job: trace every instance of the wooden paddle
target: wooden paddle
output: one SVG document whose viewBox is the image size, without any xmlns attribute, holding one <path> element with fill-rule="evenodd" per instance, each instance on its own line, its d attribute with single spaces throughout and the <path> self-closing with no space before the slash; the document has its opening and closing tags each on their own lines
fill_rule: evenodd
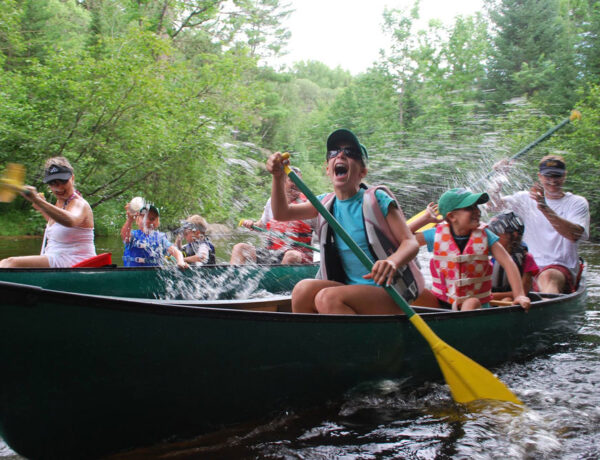
<svg viewBox="0 0 600 460">
<path fill-rule="evenodd" d="M 563 120 L 557 125 L 552 128 L 509 158 L 509 161 L 513 161 L 523 155 L 548 138 L 571 121 L 577 120 L 581 119 L 581 113 L 574 109 L 569 116 Z M 488 179 L 493 175 L 495 171 L 490 171 L 487 175 L 475 182 L 470 188 L 474 188 L 484 181 Z M 406 221 L 410 223 L 423 215 L 428 211 L 426 208 Z M 422 227 L 416 231 L 421 232 L 435 226 L 435 223 L 431 223 Z"/>
<path fill-rule="evenodd" d="M 0 202 L 9 202 L 13 201 L 17 194 L 17 193 L 27 191 L 24 187 L 25 169 L 24 165 L 13 163 L 8 163 L 6 168 L 0 180 Z"/>
<path fill-rule="evenodd" d="M 289 236 L 279 232 L 275 232 L 252 224 L 251 228 L 254 230 L 266 233 L 271 235 L 280 239 L 284 239 L 290 242 L 292 246 L 300 246 L 311 250 L 316 252 L 320 252 L 320 249 L 301 242 L 299 242 L 290 237 Z M 244 219 L 241 219 L 238 225 L 242 227 Z"/>
<path fill-rule="evenodd" d="M 506 386 L 489 371 L 456 350 L 441 340 L 393 287 L 385 286 L 386 290 L 429 344 L 436 358 L 447 383 L 456 402 L 463 403 L 484 399 L 507 401 L 517 404 L 523 404 Z M 335 231 L 347 244 L 365 267 L 370 271 L 373 265 L 372 261 L 341 226 L 337 221 L 286 163 L 284 167 L 285 172 Z M 289 158 L 289 154 L 285 153 L 283 158 Z"/>
</svg>

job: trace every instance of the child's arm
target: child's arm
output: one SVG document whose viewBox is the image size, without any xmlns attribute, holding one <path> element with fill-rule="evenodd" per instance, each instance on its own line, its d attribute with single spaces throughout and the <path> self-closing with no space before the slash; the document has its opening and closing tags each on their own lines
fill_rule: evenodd
<svg viewBox="0 0 600 460">
<path fill-rule="evenodd" d="M 430 223 L 434 223 L 436 224 L 440 222 L 441 218 L 438 214 L 438 206 L 435 202 L 430 202 L 427 207 L 425 211 L 422 215 L 418 217 L 408 224 L 409 228 L 412 233 L 416 233 L 419 229 L 426 225 Z"/>
<path fill-rule="evenodd" d="M 380 285 L 386 284 L 391 285 L 394 277 L 398 268 L 407 264 L 416 257 L 419 249 L 419 244 L 415 236 L 410 230 L 406 222 L 402 211 L 393 205 L 390 205 L 386 219 L 395 237 L 400 244 L 397 250 L 392 254 L 388 258 L 376 261 L 370 273 L 364 276 L 365 279 L 373 279 L 373 281 Z"/>
<path fill-rule="evenodd" d="M 209 248 L 207 244 L 200 244 L 199 248 L 196 254 L 184 258 L 185 262 L 190 263 L 203 263 L 208 261 L 209 255 Z"/>
<path fill-rule="evenodd" d="M 189 268 L 189 266 L 185 260 L 184 259 L 183 254 L 179 251 L 175 245 L 170 245 L 167 250 L 170 255 L 171 255 L 176 259 L 177 265 L 180 268 Z"/>
<path fill-rule="evenodd" d="M 526 272 L 523 274 L 522 281 L 523 289 L 525 294 L 528 294 L 532 289 L 533 281 L 533 277 L 531 273 L 532 272 Z"/>
<path fill-rule="evenodd" d="M 127 243 L 130 241 L 132 224 L 133 224 L 134 218 L 133 214 L 129 211 L 129 204 L 125 204 L 126 214 L 126 220 L 120 231 L 122 242 Z"/>
<path fill-rule="evenodd" d="M 513 299 L 513 304 L 519 304 L 526 310 L 528 310 L 530 305 L 530 299 L 526 296 L 524 292 L 520 274 L 517 266 L 508 253 L 500 243 L 496 242 L 491 247 L 493 256 L 496 260 L 504 269 L 510 285 L 512 289 Z"/>
<path fill-rule="evenodd" d="M 285 179 L 286 175 L 283 169 L 283 159 L 281 153 L 276 152 L 267 159 L 267 170 L 273 175 L 271 199 L 271 206 L 274 218 L 280 221 L 305 220 L 317 217 L 318 212 L 309 201 L 298 204 L 289 204 L 285 192 Z"/>
</svg>

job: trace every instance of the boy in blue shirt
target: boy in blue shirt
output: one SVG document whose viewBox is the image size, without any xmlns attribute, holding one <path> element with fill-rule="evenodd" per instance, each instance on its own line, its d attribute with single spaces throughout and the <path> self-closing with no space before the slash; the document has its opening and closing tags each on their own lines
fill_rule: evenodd
<svg viewBox="0 0 600 460">
<path fill-rule="evenodd" d="M 127 218 L 121 230 L 121 236 L 125 245 L 123 259 L 125 267 L 148 266 L 154 266 L 163 265 L 167 254 L 174 257 L 179 268 L 188 268 L 188 264 L 184 260 L 182 253 L 169 241 L 164 233 L 157 231 L 160 224 L 159 208 L 147 202 L 137 213 L 129 207 L 129 202 L 126 206 L 126 212 Z M 138 228 L 137 230 L 132 230 L 132 226 L 134 219 Z"/>
</svg>

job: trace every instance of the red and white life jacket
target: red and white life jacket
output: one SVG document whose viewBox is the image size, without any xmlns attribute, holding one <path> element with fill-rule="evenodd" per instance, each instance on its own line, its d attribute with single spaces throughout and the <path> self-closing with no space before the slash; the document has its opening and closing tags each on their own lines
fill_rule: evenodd
<svg viewBox="0 0 600 460">
<path fill-rule="evenodd" d="M 486 225 L 481 225 L 472 232 L 462 254 L 453 237 L 448 222 L 442 222 L 436 226 L 433 256 L 430 263 L 433 284 L 432 291 L 437 298 L 456 306 L 460 306 L 464 300 L 470 297 L 476 297 L 483 303 L 488 302 L 492 299 L 491 290 L 492 266 L 489 255 L 488 240 L 485 230 Z"/>
<path fill-rule="evenodd" d="M 267 229 L 276 233 L 280 233 L 285 235 L 291 239 L 305 244 L 310 245 L 312 236 L 312 229 L 311 225 L 301 220 L 289 221 L 283 221 L 271 220 L 265 224 Z M 312 250 L 299 246 L 293 246 L 290 242 L 283 239 L 270 236 L 267 243 L 267 249 L 271 250 L 288 249 L 292 249 L 300 251 L 303 255 L 303 259 L 307 261 L 312 261 Z M 295 202 L 300 203 L 307 200 L 302 194 Z"/>
<path fill-rule="evenodd" d="M 371 255 L 374 260 L 385 259 L 396 251 L 399 245 L 380 207 L 375 194 L 376 190 L 383 190 L 397 203 L 395 197 L 387 187 L 381 186 L 367 188 L 360 184 L 366 189 L 363 196 L 362 209 L 366 238 L 368 242 Z M 320 268 L 318 276 L 322 279 L 327 279 L 346 283 L 346 278 L 338 252 L 335 246 L 334 233 L 325 219 L 319 215 L 317 229 L 320 245 Z M 406 265 L 398 268 L 393 287 L 409 302 L 417 298 L 424 288 L 424 279 L 416 260 L 412 260 Z M 335 194 L 330 192 L 321 200 L 326 209 L 332 212 Z"/>
</svg>

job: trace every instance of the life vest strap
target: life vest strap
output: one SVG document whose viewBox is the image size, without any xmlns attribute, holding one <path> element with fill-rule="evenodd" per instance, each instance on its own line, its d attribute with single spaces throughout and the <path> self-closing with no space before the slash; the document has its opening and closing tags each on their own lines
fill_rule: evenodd
<svg viewBox="0 0 600 460">
<path fill-rule="evenodd" d="M 453 262 L 458 263 L 462 263 L 476 261 L 485 261 L 489 259 L 489 255 L 477 254 L 466 254 L 443 256 L 434 254 L 433 256 L 436 260 Z"/>
</svg>

